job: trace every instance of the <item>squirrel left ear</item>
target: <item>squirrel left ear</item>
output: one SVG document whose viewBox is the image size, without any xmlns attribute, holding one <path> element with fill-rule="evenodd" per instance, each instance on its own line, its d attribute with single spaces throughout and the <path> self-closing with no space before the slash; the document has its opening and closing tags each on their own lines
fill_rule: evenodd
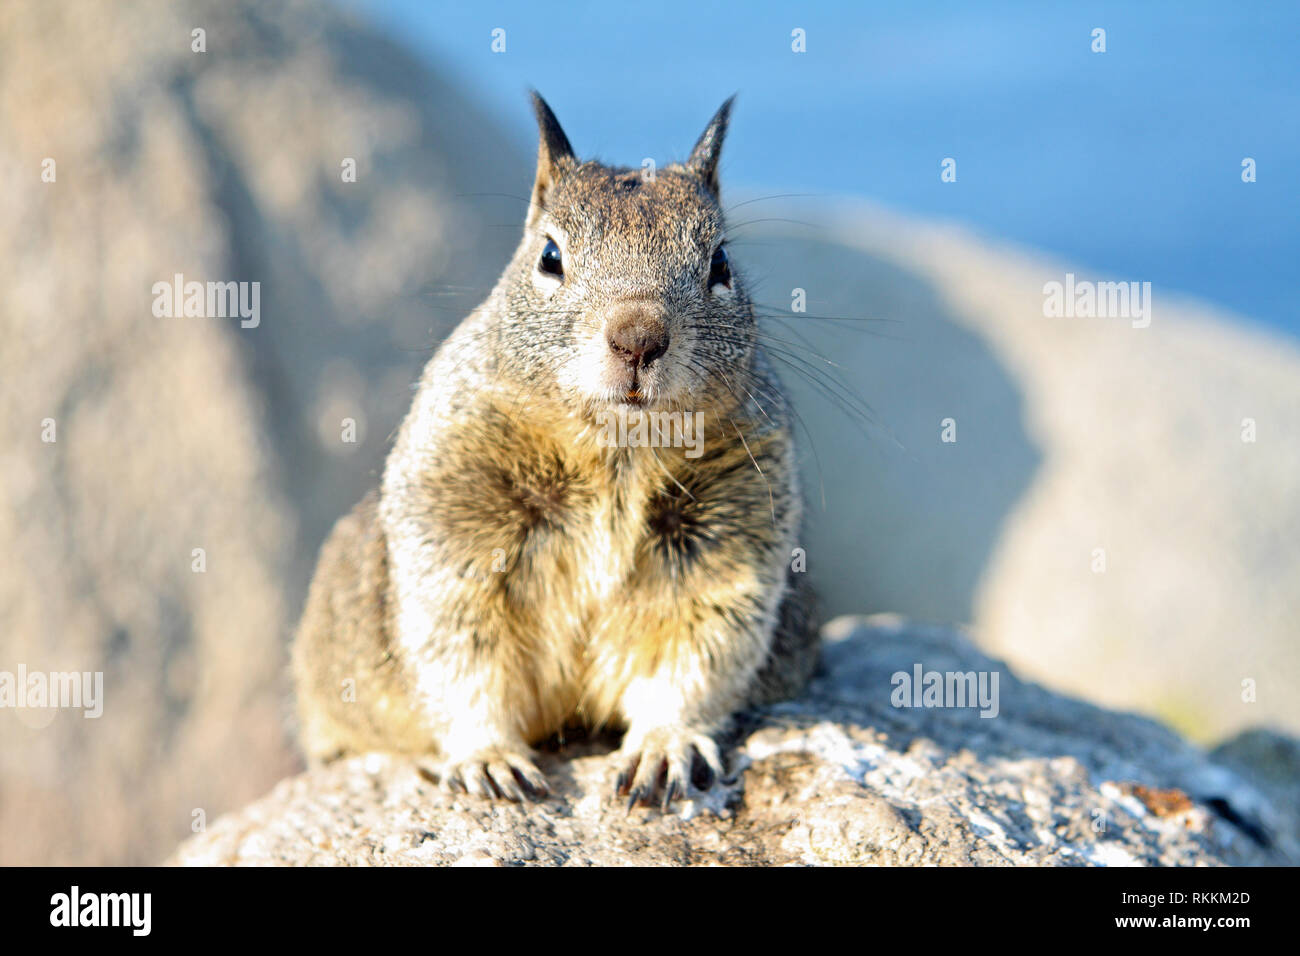
<svg viewBox="0 0 1300 956">
<path fill-rule="evenodd" d="M 719 194 L 718 167 L 721 149 L 727 131 L 730 111 L 735 98 L 734 94 L 721 105 L 694 147 L 685 165 L 688 170 L 699 176 L 709 190 L 716 198 Z"/>
<path fill-rule="evenodd" d="M 535 90 L 531 90 L 530 95 L 539 127 L 539 144 L 537 169 L 528 218 L 528 223 L 531 227 L 541 216 L 548 194 L 565 169 L 574 159 L 572 148 L 564 132 L 549 105 Z"/>
</svg>

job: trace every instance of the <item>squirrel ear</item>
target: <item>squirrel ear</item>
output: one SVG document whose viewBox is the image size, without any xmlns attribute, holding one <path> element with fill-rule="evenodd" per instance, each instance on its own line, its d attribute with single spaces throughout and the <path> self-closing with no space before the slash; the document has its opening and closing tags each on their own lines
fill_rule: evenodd
<svg viewBox="0 0 1300 956">
<path fill-rule="evenodd" d="M 529 91 L 539 127 L 539 146 L 536 176 L 528 218 L 529 226 L 539 218 L 544 207 L 547 194 L 559 177 L 563 162 L 573 159 L 573 151 L 568 139 L 550 107 L 535 89 Z"/>
<path fill-rule="evenodd" d="M 692 172 L 701 178 L 706 186 L 715 196 L 719 196 L 718 166 L 721 149 L 728 127 L 730 110 L 735 99 L 734 94 L 721 105 L 694 147 L 690 156 L 685 165 Z"/>
</svg>

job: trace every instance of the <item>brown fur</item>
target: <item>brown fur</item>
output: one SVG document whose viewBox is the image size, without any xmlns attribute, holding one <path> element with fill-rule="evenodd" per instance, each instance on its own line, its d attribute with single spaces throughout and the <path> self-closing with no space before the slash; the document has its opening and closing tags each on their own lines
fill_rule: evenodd
<svg viewBox="0 0 1300 956">
<path fill-rule="evenodd" d="M 510 799 L 545 789 L 528 748 L 572 721 L 627 728 L 619 788 L 634 800 L 672 799 L 686 792 L 691 771 L 722 770 L 714 737 L 737 708 L 797 694 L 816 661 L 815 625 L 810 596 L 790 564 L 801 513 L 787 409 L 777 380 L 757 343 L 753 314 L 739 275 L 711 287 L 710 261 L 726 230 L 717 197 L 716 163 L 728 112 L 721 109 L 686 164 L 662 169 L 655 178 L 574 159 L 548 107 L 537 101 L 542 136 L 533 204 L 519 251 L 489 299 L 461 325 L 430 363 L 386 467 L 382 487 L 340 521 L 324 547 L 294 649 L 303 746 L 314 759 L 378 749 L 430 754 L 448 786 Z M 611 446 L 601 440 L 601 414 L 618 407 L 634 417 L 647 411 L 698 413 L 703 427 L 697 458 L 682 447 Z M 636 368 L 603 340 L 612 316 L 630 302 L 657 315 L 670 340 L 664 357 Z M 563 241 L 563 280 L 539 272 L 541 248 L 558 237 Z M 354 680 L 355 700 L 343 700 L 341 687 Z"/>
</svg>

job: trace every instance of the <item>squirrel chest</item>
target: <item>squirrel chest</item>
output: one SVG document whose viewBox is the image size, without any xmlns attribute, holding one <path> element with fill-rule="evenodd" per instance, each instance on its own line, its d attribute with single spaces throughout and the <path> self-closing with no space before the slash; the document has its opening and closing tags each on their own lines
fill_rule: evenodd
<svg viewBox="0 0 1300 956">
<path fill-rule="evenodd" d="M 728 552 L 745 545 L 751 558 L 755 525 L 774 521 L 763 474 L 754 467 L 768 449 L 761 434 L 753 436 L 747 447 L 733 434 L 729 439 L 716 421 L 702 427 L 701 450 L 693 457 L 681 447 L 603 447 L 594 429 L 576 422 L 548 428 L 517 421 L 503 411 L 480 418 L 461 433 L 442 436 L 455 449 L 427 479 L 439 507 L 435 522 L 447 558 L 497 592 L 501 600 L 540 616 L 556 604 L 567 619 L 596 617 L 607 605 L 662 596 L 678 604 L 683 595 L 706 595 L 740 571 Z"/>
</svg>

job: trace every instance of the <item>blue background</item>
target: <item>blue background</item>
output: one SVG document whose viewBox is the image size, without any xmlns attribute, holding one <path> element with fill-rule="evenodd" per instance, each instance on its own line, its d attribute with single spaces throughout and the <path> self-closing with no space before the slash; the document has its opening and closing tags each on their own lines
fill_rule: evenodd
<svg viewBox="0 0 1300 956">
<path fill-rule="evenodd" d="M 579 153 L 634 166 L 649 154 L 661 162 L 682 157 L 724 97 L 741 92 L 723 165 L 724 184 L 776 192 L 861 195 L 900 211 L 962 222 L 982 233 L 1062 255 L 1069 266 L 1107 278 L 1152 282 L 1157 291 L 1190 293 L 1300 338 L 1300 316 L 1293 293 L 1300 258 L 1300 5 L 1293 3 L 978 4 L 974 3 L 820 4 L 810 11 L 791 3 L 484 3 L 447 6 L 420 0 L 349 0 L 349 5 L 414 48 L 438 71 L 466 89 L 531 152 L 534 134 L 523 91 L 534 85 L 549 99 Z M 957 159 L 957 183 L 940 182 L 940 160 Z M 1249 155 L 1257 162 L 1257 182 L 1241 182 L 1241 161 Z M 792 28 L 806 30 L 807 53 L 790 52 Z M 491 52 L 491 30 L 506 29 L 506 53 Z M 1091 52 L 1093 28 L 1106 29 L 1106 53 Z"/>
</svg>

